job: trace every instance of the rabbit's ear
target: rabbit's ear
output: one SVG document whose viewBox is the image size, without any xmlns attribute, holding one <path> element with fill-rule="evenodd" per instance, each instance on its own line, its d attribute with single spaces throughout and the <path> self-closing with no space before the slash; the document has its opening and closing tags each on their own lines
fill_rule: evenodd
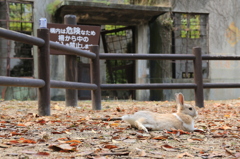
<svg viewBox="0 0 240 159">
<path fill-rule="evenodd" d="M 184 97 L 182 93 L 177 93 L 176 96 L 176 100 L 177 104 L 181 104 L 179 105 L 184 106 Z"/>
</svg>

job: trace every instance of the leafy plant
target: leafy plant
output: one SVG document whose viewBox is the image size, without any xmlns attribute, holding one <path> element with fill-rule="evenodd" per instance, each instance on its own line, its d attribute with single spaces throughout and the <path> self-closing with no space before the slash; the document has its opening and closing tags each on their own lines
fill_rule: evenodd
<svg viewBox="0 0 240 159">
<path fill-rule="evenodd" d="M 55 0 L 55 1 L 47 5 L 47 10 L 46 8 L 47 12 L 51 15 L 54 15 L 59 5 L 60 5 L 64 2 L 61 0 Z"/>
</svg>

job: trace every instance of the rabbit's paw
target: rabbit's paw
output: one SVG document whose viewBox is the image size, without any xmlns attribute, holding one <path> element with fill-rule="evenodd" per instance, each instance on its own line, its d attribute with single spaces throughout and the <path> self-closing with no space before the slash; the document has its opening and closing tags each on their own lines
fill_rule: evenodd
<svg viewBox="0 0 240 159">
<path fill-rule="evenodd" d="M 141 122 L 137 121 L 136 122 L 136 127 L 139 129 L 143 130 L 147 133 L 149 133 L 147 129 Z"/>
</svg>

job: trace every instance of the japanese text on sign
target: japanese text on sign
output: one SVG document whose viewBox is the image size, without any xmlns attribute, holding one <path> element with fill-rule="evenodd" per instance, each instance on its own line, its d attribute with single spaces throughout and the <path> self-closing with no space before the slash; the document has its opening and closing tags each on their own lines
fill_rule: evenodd
<svg viewBox="0 0 240 159">
<path fill-rule="evenodd" d="M 98 45 L 100 32 L 100 27 L 96 26 L 89 26 L 75 25 L 55 24 L 48 24 L 48 27 L 50 31 L 50 40 L 64 45 L 73 47 L 89 51 L 89 46 L 94 45 Z"/>
</svg>

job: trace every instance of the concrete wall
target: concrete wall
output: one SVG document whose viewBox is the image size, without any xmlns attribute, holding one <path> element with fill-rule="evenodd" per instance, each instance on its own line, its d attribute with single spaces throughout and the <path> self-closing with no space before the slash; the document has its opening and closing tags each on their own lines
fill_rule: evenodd
<svg viewBox="0 0 240 159">
<path fill-rule="evenodd" d="M 150 36 L 149 27 L 146 23 L 145 25 L 141 25 L 137 27 L 136 39 L 136 53 L 143 54 L 145 54 L 149 52 L 149 48 Z M 136 63 L 136 83 L 140 84 L 149 83 L 150 83 L 149 78 L 149 65 L 147 60 L 137 60 Z M 139 100 L 149 100 L 150 96 L 150 91 L 148 90 L 137 90 L 136 93 L 136 99 Z"/>
<path fill-rule="evenodd" d="M 180 0 L 173 0 L 172 3 L 173 8 L 172 10 L 173 12 L 196 13 L 209 13 L 209 22 L 208 20 L 209 28 L 209 54 L 214 55 L 240 55 L 239 49 L 240 45 L 238 41 L 239 41 L 239 37 L 240 21 L 238 20 L 240 15 L 239 8 L 240 10 L 240 0 L 210 0 Z M 239 61 L 210 61 L 209 70 L 209 82 L 239 82 L 240 80 L 239 68 Z M 240 95 L 240 89 L 210 89 L 209 93 L 205 93 L 205 99 L 214 100 L 218 100 L 238 98 Z M 190 90 L 188 94 L 193 94 Z"/>
</svg>

